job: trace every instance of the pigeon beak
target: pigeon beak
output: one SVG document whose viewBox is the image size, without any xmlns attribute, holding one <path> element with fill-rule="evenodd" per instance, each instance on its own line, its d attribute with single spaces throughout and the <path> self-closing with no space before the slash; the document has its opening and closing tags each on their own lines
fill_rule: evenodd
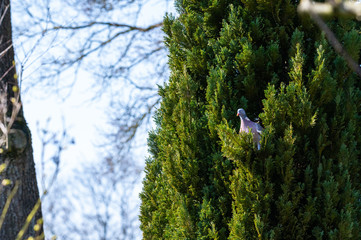
<svg viewBox="0 0 361 240">
<path fill-rule="evenodd" d="M 239 113 L 237 113 L 237 116 L 239 116 Z"/>
</svg>

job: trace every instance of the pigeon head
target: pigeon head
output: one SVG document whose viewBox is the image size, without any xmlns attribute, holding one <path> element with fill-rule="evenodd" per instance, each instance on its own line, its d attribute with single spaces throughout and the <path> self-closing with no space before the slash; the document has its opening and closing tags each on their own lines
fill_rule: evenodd
<svg viewBox="0 0 361 240">
<path fill-rule="evenodd" d="M 239 110 L 238 108 L 237 115 L 238 116 L 241 118 L 247 118 L 246 114 L 244 109 L 240 108 Z"/>
</svg>

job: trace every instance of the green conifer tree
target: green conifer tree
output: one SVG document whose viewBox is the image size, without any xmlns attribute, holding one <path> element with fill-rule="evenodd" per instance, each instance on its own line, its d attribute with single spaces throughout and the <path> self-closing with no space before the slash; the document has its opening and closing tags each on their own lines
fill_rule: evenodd
<svg viewBox="0 0 361 240">
<path fill-rule="evenodd" d="M 144 239 L 360 239 L 361 200 L 360 191 L 361 187 L 359 158 L 361 141 L 360 130 L 361 81 L 347 66 L 344 60 L 335 53 L 322 34 L 309 19 L 298 16 L 296 9 L 299 1 L 283 0 L 262 1 L 256 0 L 220 0 L 204 1 L 178 0 L 177 5 L 179 17 L 166 16 L 164 23 L 171 75 L 168 83 L 158 91 L 163 99 L 155 119 L 158 127 L 149 135 L 150 158 L 147 160 L 140 219 Z M 359 61 L 361 43 L 360 24 L 350 19 L 342 20 L 332 19 L 328 23 L 355 60 Z M 240 120 L 236 116 L 236 110 L 243 107 L 251 119 L 259 117 L 264 129 L 259 152 L 253 143 L 251 134 L 238 134 Z"/>
</svg>

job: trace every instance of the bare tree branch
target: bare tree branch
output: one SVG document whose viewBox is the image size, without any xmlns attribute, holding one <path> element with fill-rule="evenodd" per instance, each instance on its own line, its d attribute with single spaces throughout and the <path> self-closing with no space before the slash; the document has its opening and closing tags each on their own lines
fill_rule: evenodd
<svg viewBox="0 0 361 240">
<path fill-rule="evenodd" d="M 327 3 L 316 3 L 312 1 L 308 0 L 301 0 L 298 9 L 299 13 L 307 13 L 324 33 L 329 42 L 338 54 L 343 57 L 349 67 L 361 78 L 361 69 L 358 63 L 354 61 L 350 55 L 344 48 L 335 35 L 332 31 L 322 19 L 320 15 L 332 16 L 335 12 L 342 13 L 342 16 L 346 16 L 348 14 L 354 16 L 358 18 L 361 17 L 361 4 L 354 2 L 345 2 L 338 0 L 332 0 Z M 351 10 L 353 6 L 354 10 Z M 357 13 L 358 15 L 354 15 Z"/>
<path fill-rule="evenodd" d="M 138 21 L 137 17 L 142 7 L 149 0 L 131 0 L 127 1 L 109 0 L 100 1 L 96 0 L 84 0 L 76 1 L 68 0 L 62 2 L 63 11 L 73 11 L 75 10 L 79 12 L 78 16 L 73 15 L 67 18 L 59 17 L 51 4 L 56 1 L 50 0 L 42 7 L 43 15 L 41 15 L 28 6 L 26 8 L 30 18 L 27 22 L 33 22 L 31 27 L 35 30 L 24 29 L 22 36 L 29 38 L 33 38 L 36 27 L 39 36 L 43 36 L 47 39 L 54 34 L 59 34 L 57 46 L 55 47 L 61 51 L 50 50 L 43 61 L 42 65 L 37 73 L 42 74 L 36 79 L 50 80 L 46 82 L 47 86 L 57 86 L 56 79 L 63 79 L 60 75 L 70 70 L 75 72 L 79 71 L 74 69 L 84 70 L 97 76 L 96 83 L 101 91 L 105 92 L 107 85 L 113 85 L 119 78 L 126 79 L 131 79 L 137 86 L 142 87 L 147 81 L 143 83 L 133 80 L 134 77 L 129 78 L 128 73 L 145 59 L 149 60 L 152 53 L 158 53 L 159 49 L 163 50 L 162 43 L 162 33 L 160 29 L 162 25 L 162 20 L 148 25 Z M 126 13 L 129 17 L 123 17 L 124 21 L 118 22 L 119 17 Z M 158 61 L 153 58 L 152 62 L 157 63 Z M 110 72 L 117 73 L 111 77 Z M 163 51 L 164 59 L 167 53 Z M 99 86 L 99 82 L 106 83 Z M 163 0 L 166 4 L 169 0 Z M 97 59 L 103 59 L 100 63 Z M 99 92 L 95 96 L 100 96 Z M 93 65 L 95 61 L 98 63 Z M 74 84 L 67 84 L 70 86 Z"/>
<path fill-rule="evenodd" d="M 64 30 L 76 30 L 80 29 L 89 28 L 96 25 L 106 26 L 111 27 L 116 27 L 125 28 L 129 29 L 124 33 L 131 31 L 135 31 L 134 30 L 142 32 L 147 32 L 155 28 L 161 27 L 163 24 L 162 22 L 154 24 L 144 28 L 145 27 L 140 27 L 134 26 L 127 24 L 122 24 L 111 22 L 90 22 L 82 25 L 72 26 L 61 26 L 63 25 L 56 26 L 52 27 L 54 28 L 47 29 L 47 31 L 63 29 Z"/>
<path fill-rule="evenodd" d="M 301 13 L 309 13 L 311 12 L 318 15 L 323 16 L 335 16 L 355 18 L 358 20 L 361 20 L 361 3 L 357 1 L 350 1 L 334 0 L 330 0 L 324 3 L 316 2 L 309 0 L 301 0 L 297 10 Z"/>
</svg>

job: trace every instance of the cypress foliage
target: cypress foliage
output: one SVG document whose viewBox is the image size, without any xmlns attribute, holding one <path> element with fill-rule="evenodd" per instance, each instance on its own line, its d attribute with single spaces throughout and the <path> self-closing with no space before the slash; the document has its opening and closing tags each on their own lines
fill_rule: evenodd
<svg viewBox="0 0 361 240">
<path fill-rule="evenodd" d="M 298 17 L 296 10 L 299 1 L 283 0 L 264 1 L 252 0 L 231 1 L 223 0 L 202 1 L 178 0 L 177 5 L 179 17 L 166 16 L 164 23 L 171 75 L 168 83 L 159 90 L 162 102 L 155 118 L 157 128 L 149 134 L 150 156 L 146 164 L 146 175 L 141 196 L 142 201 L 140 221 L 144 239 L 360 239 L 361 200 L 360 191 L 360 126 L 361 82 L 329 45 L 322 34 L 309 20 Z M 359 35 L 360 25 L 355 21 L 334 19 L 328 23 L 356 61 L 359 61 L 361 39 Z M 251 119 L 259 117 L 264 128 L 260 151 L 254 146 L 251 134 L 238 134 L 240 120 L 235 115 L 239 107 L 244 108 Z"/>
</svg>

